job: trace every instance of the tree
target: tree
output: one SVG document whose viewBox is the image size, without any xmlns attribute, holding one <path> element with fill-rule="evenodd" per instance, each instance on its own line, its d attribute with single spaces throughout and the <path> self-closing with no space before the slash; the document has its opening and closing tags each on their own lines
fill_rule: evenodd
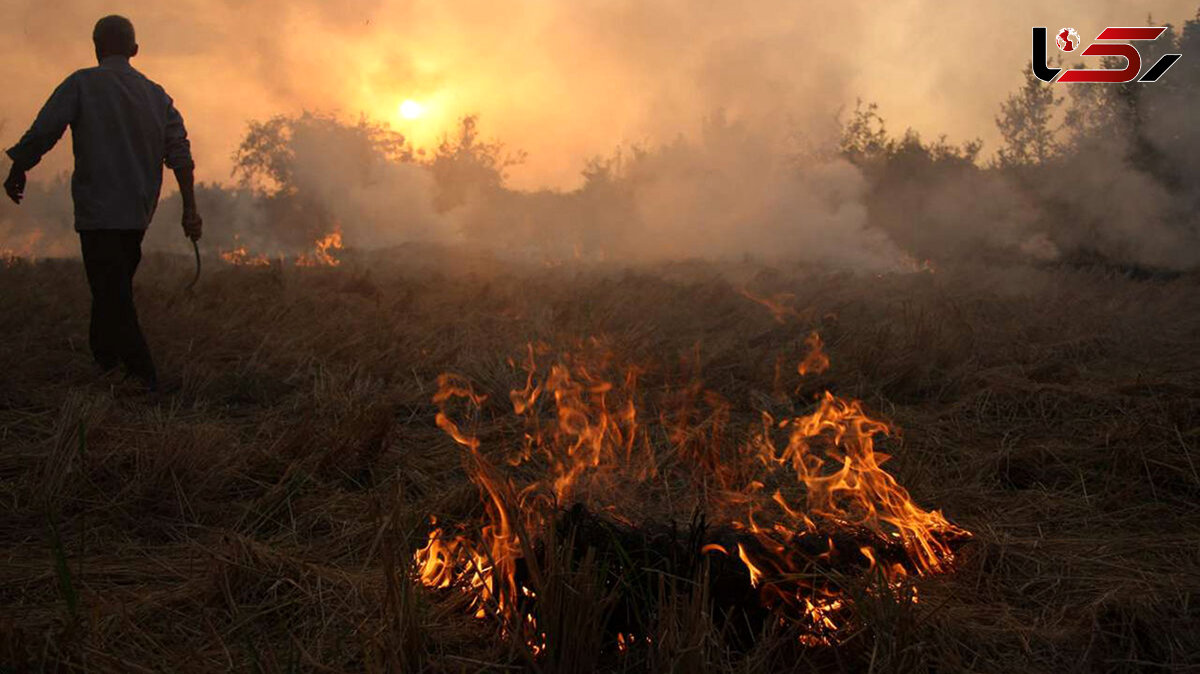
<svg viewBox="0 0 1200 674">
<path fill-rule="evenodd" d="M 360 117 L 356 123 L 347 123 L 335 115 L 305 112 L 297 116 L 276 116 L 264 122 L 253 121 L 235 155 L 234 173 L 242 187 L 264 197 L 259 203 L 264 215 L 264 225 L 275 240 L 292 247 L 304 246 L 341 226 L 332 207 L 340 205 L 348 191 L 369 185 L 384 178 L 389 163 L 413 161 L 413 153 L 405 138 L 387 125 Z"/>
<path fill-rule="evenodd" d="M 478 118 L 472 114 L 461 119 L 456 138 L 444 137 L 429 165 L 434 177 L 437 191 L 434 197 L 434 207 L 440 213 L 464 204 L 472 193 L 494 190 L 502 186 L 507 168 L 521 163 L 524 159 L 524 153 L 507 154 L 502 143 L 480 141 L 477 125 Z"/>
<path fill-rule="evenodd" d="M 864 106 L 863 101 L 858 99 L 851 117 L 842 126 L 839 148 L 841 154 L 854 164 L 861 166 L 885 159 L 894 150 L 894 141 L 889 139 L 884 121 L 878 112 L 877 103 L 869 103 Z"/>
<path fill-rule="evenodd" d="M 295 194 L 305 189 L 307 177 L 328 173 L 336 163 L 338 171 L 347 171 L 363 180 L 370 180 L 372 169 L 383 163 L 394 161 L 412 161 L 413 153 L 404 136 L 384 124 L 371 121 L 364 116 L 352 125 L 333 115 L 306 111 L 297 116 L 278 115 L 264 122 L 251 121 L 246 135 L 235 154 L 233 173 L 242 185 L 272 194 Z"/>
<path fill-rule="evenodd" d="M 1003 166 L 1015 166 L 1043 164 L 1059 155 L 1061 148 L 1052 125 L 1058 108 L 1064 100 L 1060 97 L 1055 97 L 1052 87 L 1033 76 L 1031 64 L 1025 71 L 1025 83 L 1019 91 L 1011 95 L 1002 105 L 996 123 L 1003 138 L 1003 144 L 998 153 L 998 161 Z"/>
</svg>

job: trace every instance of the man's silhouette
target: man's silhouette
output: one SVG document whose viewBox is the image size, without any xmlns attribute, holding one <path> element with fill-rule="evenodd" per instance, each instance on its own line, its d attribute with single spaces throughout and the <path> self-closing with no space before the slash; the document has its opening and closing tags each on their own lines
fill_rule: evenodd
<svg viewBox="0 0 1200 674">
<path fill-rule="evenodd" d="M 55 145 L 69 125 L 72 131 L 75 166 L 72 181 L 75 219 L 92 300 L 89 342 L 95 361 L 106 371 L 123 364 L 131 375 L 144 381 L 152 390 L 158 386 L 155 367 L 139 325 L 133 299 L 132 280 L 140 259 L 142 239 L 156 208 L 162 184 L 163 164 L 174 170 L 183 202 L 182 226 L 186 235 L 195 241 L 201 237 L 202 221 L 196 208 L 193 185 L 193 163 L 183 119 L 163 89 L 130 66 L 129 59 L 139 53 L 132 22 L 115 15 L 101 18 L 94 27 L 93 39 L 99 66 L 76 71 L 58 86 L 18 144 L 6 151 L 14 163 L 4 186 L 9 197 L 19 204 L 26 184 L 25 174 Z"/>
</svg>

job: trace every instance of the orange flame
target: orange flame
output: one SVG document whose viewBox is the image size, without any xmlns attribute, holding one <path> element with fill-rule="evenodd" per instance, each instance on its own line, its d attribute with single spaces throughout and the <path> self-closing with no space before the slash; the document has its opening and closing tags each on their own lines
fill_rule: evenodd
<svg viewBox="0 0 1200 674">
<path fill-rule="evenodd" d="M 577 502 L 627 521 L 639 504 L 630 501 L 648 481 L 692 484 L 704 508 L 747 537 L 736 544 L 736 554 L 764 606 L 785 605 L 811 629 L 813 643 L 826 642 L 843 622 L 849 599 L 808 572 L 814 563 L 854 559 L 859 568 L 877 570 L 889 584 L 899 585 L 906 577 L 948 571 L 955 561 L 948 539 L 969 536 L 936 510 L 923 510 L 882 466 L 889 456 L 875 450 L 875 437 L 893 434 L 890 424 L 868 416 L 859 401 L 838 398 L 826 390 L 809 413 L 778 421 L 763 412 L 760 427 L 743 442 L 730 444 L 724 431 L 730 404 L 696 383 L 664 396 L 657 423 L 644 428 L 640 409 L 648 403 L 636 385 L 645 368 L 617 364 L 614 355 L 595 339 L 541 367 L 537 359 L 550 351 L 543 345 L 529 345 L 523 364 L 523 387 L 509 392 L 509 402 L 525 427 L 520 443 L 506 452 L 507 474 L 483 454 L 479 438 L 452 416 L 452 408 L 463 407 L 473 416 L 486 401 L 463 376 L 442 374 L 433 402 L 438 406 L 437 425 L 464 449 L 467 469 L 484 499 L 484 518 L 453 536 L 435 521 L 426 545 L 414 554 L 420 582 L 432 588 L 458 587 L 469 596 L 476 616 L 496 615 L 521 629 L 531 647 L 540 642 L 532 616 L 517 609 L 535 590 L 519 584 L 517 568 L 523 557 L 534 574 L 537 561 L 527 559 L 531 542 L 541 537 L 557 509 Z M 829 367 L 819 335 L 812 333 L 806 341 L 810 351 L 796 369 L 801 376 Z M 700 552 L 732 555 L 731 547 L 702 540 Z M 821 555 L 800 552 L 799 540 L 817 541 L 825 547 Z M 838 535 L 874 544 L 834 545 Z"/>
<path fill-rule="evenodd" d="M 330 233 L 315 242 L 313 250 L 299 255 L 296 260 L 296 266 L 308 267 L 323 266 L 339 266 L 341 261 L 334 257 L 331 251 L 341 250 L 343 246 L 340 224 Z"/>
<path fill-rule="evenodd" d="M 28 257 L 17 252 L 17 251 L 10 248 L 0 248 L 0 264 L 6 267 L 14 266 L 18 264 L 24 259 Z"/>
<path fill-rule="evenodd" d="M 814 331 L 806 338 L 805 343 L 809 350 L 808 354 L 797 367 L 798 374 L 804 376 L 811 374 L 819 374 L 824 372 L 830 367 L 830 361 L 824 350 L 824 345 L 818 333 Z"/>
<path fill-rule="evenodd" d="M 743 545 L 738 543 L 738 557 L 748 569 L 750 578 L 750 583 L 752 587 L 759 587 L 762 579 L 763 573 L 750 559 L 745 550 Z"/>
<path fill-rule="evenodd" d="M 46 235 L 41 229 L 35 229 L 23 235 L 17 236 L 5 236 L 6 242 L 12 245 L 0 247 L 0 264 L 6 267 L 11 267 L 26 262 L 34 262 L 42 255 L 66 254 L 61 245 L 56 245 L 52 242 L 42 242 Z M 11 242 L 14 237 L 17 241 Z"/>
<path fill-rule="evenodd" d="M 245 245 L 239 242 L 237 234 L 233 238 L 236 247 L 230 250 L 220 252 L 220 258 L 227 263 L 236 266 L 250 266 L 254 267 L 265 266 L 269 266 L 270 262 L 268 258 L 265 254 L 254 254 L 250 253 Z"/>
<path fill-rule="evenodd" d="M 787 304 L 796 297 L 789 293 L 780 293 L 767 297 L 756 295 L 747 289 L 743 289 L 739 292 L 747 298 L 765 307 L 772 315 L 775 320 L 780 323 L 786 322 L 787 317 L 799 317 L 798 312 Z"/>
</svg>

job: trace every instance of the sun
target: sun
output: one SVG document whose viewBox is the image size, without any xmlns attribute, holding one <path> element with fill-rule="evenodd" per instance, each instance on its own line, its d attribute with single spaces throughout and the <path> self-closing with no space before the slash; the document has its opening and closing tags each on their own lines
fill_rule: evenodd
<svg viewBox="0 0 1200 674">
<path fill-rule="evenodd" d="M 424 106 L 420 103 L 410 99 L 405 99 L 399 106 L 398 111 L 400 116 L 405 119 L 412 120 L 419 118 L 424 113 Z"/>
</svg>

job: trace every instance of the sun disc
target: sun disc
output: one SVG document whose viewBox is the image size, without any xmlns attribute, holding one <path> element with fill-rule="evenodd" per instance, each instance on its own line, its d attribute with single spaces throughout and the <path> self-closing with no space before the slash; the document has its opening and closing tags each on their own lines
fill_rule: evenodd
<svg viewBox="0 0 1200 674">
<path fill-rule="evenodd" d="M 421 116 L 424 110 L 424 106 L 414 100 L 408 99 L 399 104 L 399 115 L 405 119 L 413 120 Z"/>
</svg>

